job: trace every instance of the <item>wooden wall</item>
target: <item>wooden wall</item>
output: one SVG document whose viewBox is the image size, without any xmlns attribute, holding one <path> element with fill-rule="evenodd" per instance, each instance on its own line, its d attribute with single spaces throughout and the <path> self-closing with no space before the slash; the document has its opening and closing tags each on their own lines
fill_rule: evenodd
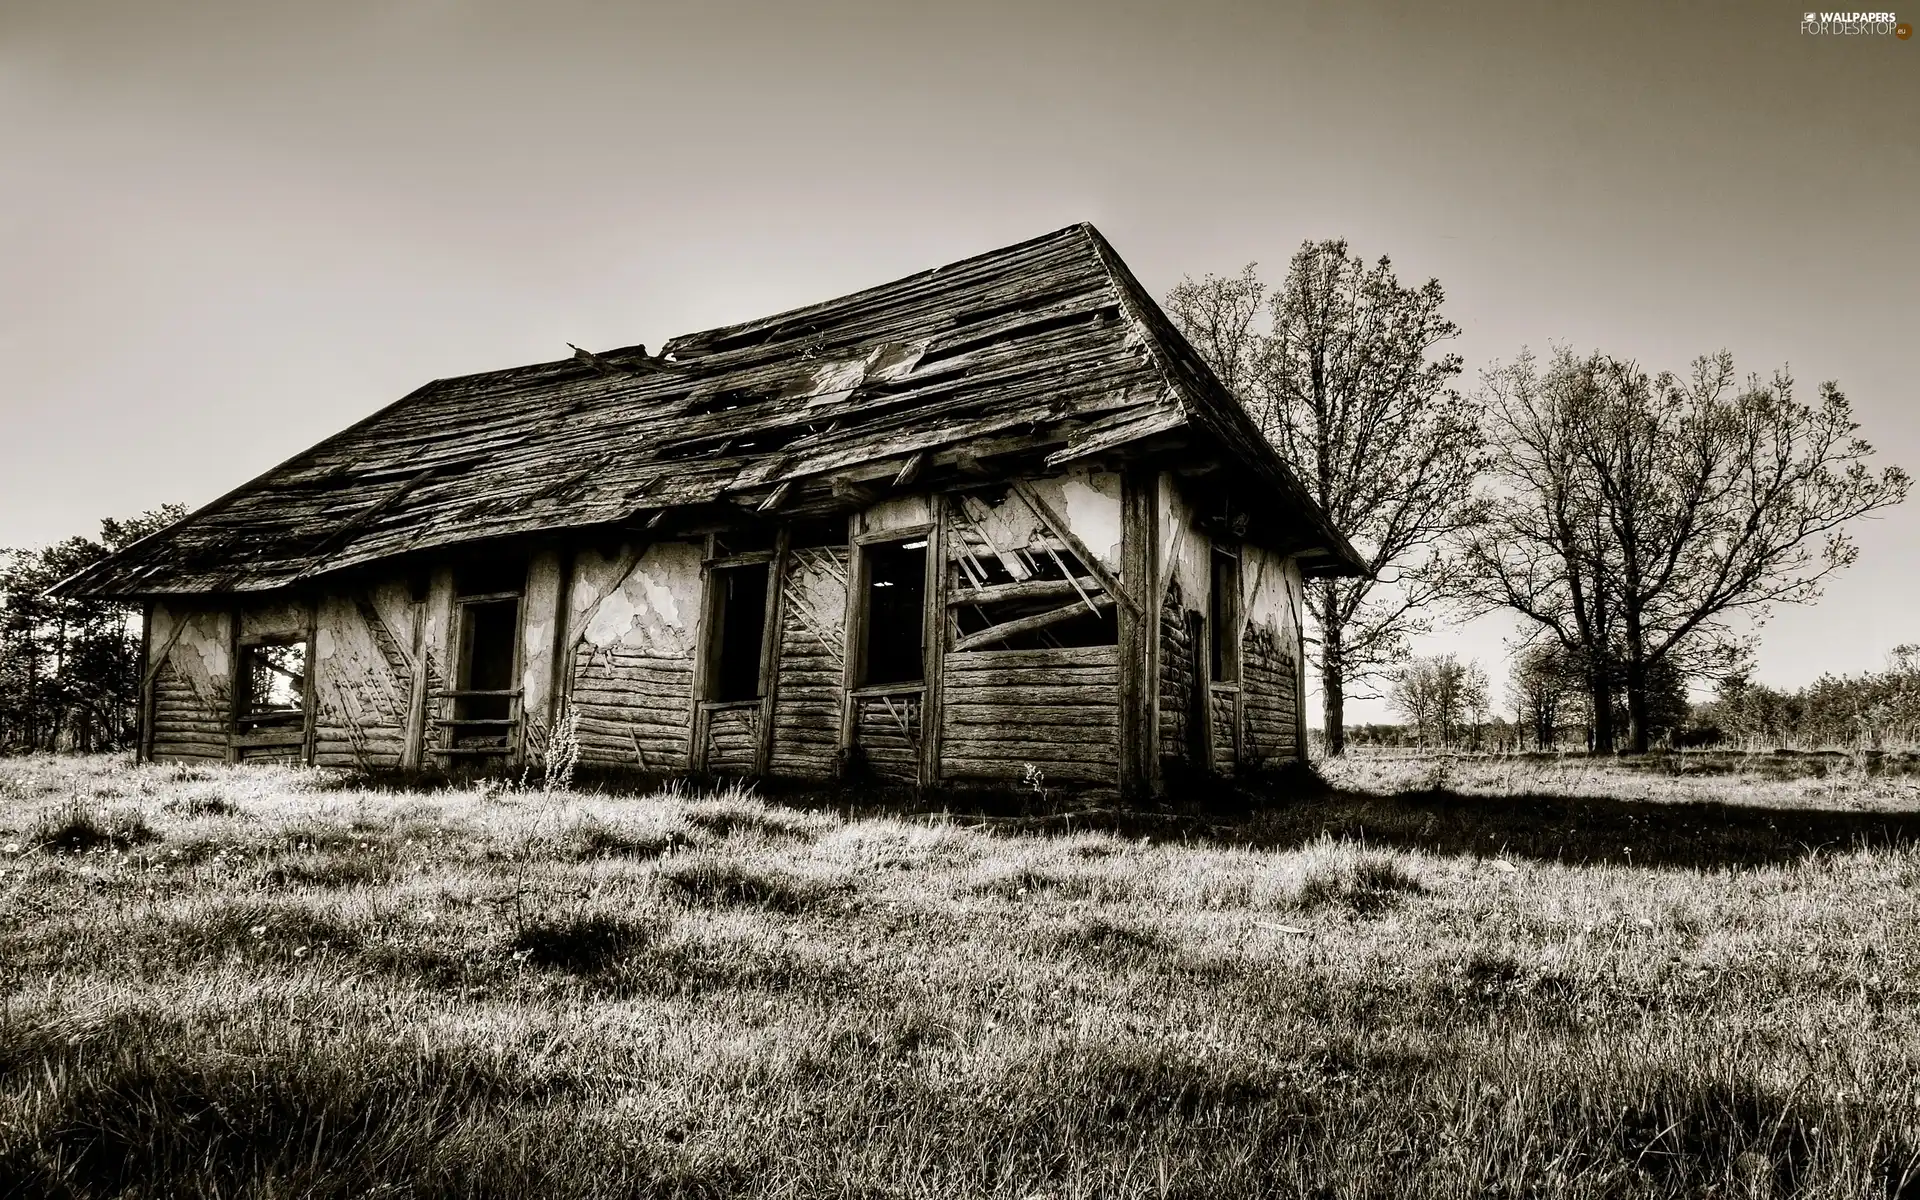
<svg viewBox="0 0 1920 1200">
<path fill-rule="evenodd" d="M 152 682 L 149 741 L 151 759 L 159 761 L 227 760 L 229 748 L 232 618 L 228 611 L 193 608 L 182 602 L 169 600 L 154 603 L 148 639 Z"/>
<path fill-rule="evenodd" d="M 965 594 L 964 555 L 1037 556 L 1071 543 L 1142 607 L 1137 622 L 1146 674 L 1136 698 L 1157 774 L 1209 762 L 1217 770 L 1281 761 L 1299 754 L 1301 582 L 1294 561 L 1249 547 L 1243 562 L 1243 693 L 1210 695 L 1204 643 L 1195 645 L 1196 617 L 1208 611 L 1209 543 L 1177 481 L 1165 473 L 1124 487 L 1117 474 L 1084 470 L 1028 483 L 1048 517 L 1003 488 L 986 503 L 908 495 L 874 505 L 850 523 L 849 538 L 921 533 L 941 513 L 928 541 L 948 574 L 932 587 L 943 650 L 928 657 L 940 689 L 847 693 L 852 557 L 847 545 L 792 548 L 779 578 L 771 703 L 712 707 L 694 754 L 695 692 L 706 584 L 703 541 L 663 541 L 552 548 L 533 555 L 524 595 L 520 680 L 529 760 L 543 758 L 555 715 L 573 712 L 584 762 L 671 775 L 700 762 L 717 774 L 751 774 L 761 760 L 776 777 L 823 780 L 854 759 L 893 782 L 1020 783 L 1031 768 L 1050 786 L 1118 787 L 1125 747 L 1122 646 L 950 651 L 957 634 L 940 590 Z M 323 595 L 314 604 L 271 601 L 241 607 L 239 637 L 288 630 L 313 622 L 314 761 L 327 766 L 385 768 L 439 765 L 429 751 L 451 671 L 452 572 L 442 567 L 424 581 L 395 579 Z M 227 758 L 234 629 L 229 611 L 153 605 L 152 755 L 158 759 Z M 1126 521 L 1145 522 L 1153 545 L 1143 556 L 1122 545 Z"/>
<path fill-rule="evenodd" d="M 846 622 L 849 556 L 846 547 L 800 549 L 793 551 L 782 584 L 782 618 L 770 769 L 773 774 L 793 778 L 826 779 L 836 772 L 846 646 Z"/>
<path fill-rule="evenodd" d="M 1251 767 L 1269 767 L 1301 756 L 1302 641 L 1303 582 L 1296 561 L 1251 544 L 1242 548 L 1243 609 L 1246 619 L 1242 640 L 1241 760 Z"/>
<path fill-rule="evenodd" d="M 701 547 L 685 541 L 579 551 L 574 562 L 566 619 L 567 660 L 572 664 L 567 691 L 577 714 L 582 761 L 664 774 L 686 770 L 689 758 L 695 656 L 702 596 Z"/>
<path fill-rule="evenodd" d="M 948 655 L 941 764 L 944 777 L 959 781 L 1020 781 L 1029 765 L 1043 773 L 1046 781 L 1116 786 L 1119 760 L 1119 650 L 1117 645 L 1024 651 L 974 651 Z"/>
</svg>

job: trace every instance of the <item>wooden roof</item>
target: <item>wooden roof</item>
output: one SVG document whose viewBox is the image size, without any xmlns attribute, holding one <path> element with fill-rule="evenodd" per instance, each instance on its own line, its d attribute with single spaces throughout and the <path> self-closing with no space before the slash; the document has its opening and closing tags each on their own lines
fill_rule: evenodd
<svg viewBox="0 0 1920 1200">
<path fill-rule="evenodd" d="M 871 497 L 864 484 L 921 481 L 1004 454 L 1030 468 L 1177 447 L 1230 465 L 1238 503 L 1265 529 L 1284 528 L 1311 573 L 1359 573 L 1360 562 L 1253 425 L 1093 227 L 1083 224 L 880 286 L 756 321 L 679 337 L 649 358 L 643 346 L 433 382 L 60 585 L 63 594 L 125 596 L 267 590 L 383 559 L 490 539 L 585 527 L 639 527 L 691 511 L 803 515 L 842 511 Z"/>
</svg>

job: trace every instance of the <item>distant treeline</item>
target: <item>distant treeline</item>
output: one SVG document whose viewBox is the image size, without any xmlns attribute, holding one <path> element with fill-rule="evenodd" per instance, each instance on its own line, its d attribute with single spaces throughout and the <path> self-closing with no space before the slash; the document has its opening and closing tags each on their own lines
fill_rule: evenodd
<svg viewBox="0 0 1920 1200">
<path fill-rule="evenodd" d="M 141 687 L 139 610 L 134 606 L 106 601 L 50 599 L 45 593 L 56 583 L 93 562 L 185 515 L 184 506 L 168 505 L 129 520 L 103 519 L 99 539 L 75 536 L 46 548 L 0 550 L 0 751 L 107 749 L 130 744 L 137 728 L 137 705 Z"/>
<path fill-rule="evenodd" d="M 1776 749 L 1865 751 L 1920 749 L 1920 643 L 1896 646 L 1883 670 L 1855 675 L 1824 675 L 1811 684 L 1791 690 L 1767 686 L 1740 674 L 1721 683 L 1710 701 L 1689 703 L 1682 679 L 1662 679 L 1652 708 L 1657 747 L 1677 748 L 1719 746 L 1760 751 Z M 1459 664 L 1451 655 L 1413 659 L 1389 697 L 1408 721 L 1348 726 L 1347 743 L 1358 746 L 1502 752 L 1529 750 L 1586 750 L 1595 745 L 1591 706 L 1582 689 L 1580 665 L 1562 660 L 1558 652 L 1534 648 L 1518 654 L 1507 687 L 1507 712 L 1493 711 L 1486 701 L 1485 676 L 1474 663 Z"/>
</svg>

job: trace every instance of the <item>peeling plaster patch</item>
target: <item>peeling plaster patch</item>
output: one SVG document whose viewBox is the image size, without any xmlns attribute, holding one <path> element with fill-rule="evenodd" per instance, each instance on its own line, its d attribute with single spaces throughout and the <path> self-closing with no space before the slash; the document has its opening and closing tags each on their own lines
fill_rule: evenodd
<svg viewBox="0 0 1920 1200">
<path fill-rule="evenodd" d="M 1063 508 L 1062 516 L 1072 531 L 1109 567 L 1117 570 L 1121 561 L 1122 519 L 1119 476 L 1109 473 L 1091 473 L 1085 476 L 1071 476 L 1058 482 Z M 1043 481 L 1042 488 L 1054 481 Z"/>
<path fill-rule="evenodd" d="M 672 543 L 649 548 L 638 566 L 617 589 L 586 608 L 592 615 L 582 634 L 586 642 L 600 648 L 623 644 L 667 657 L 690 657 L 693 641 L 684 612 L 691 611 L 699 595 L 700 583 L 698 550 L 688 544 Z"/>
<path fill-rule="evenodd" d="M 871 506 L 863 513 L 861 529 L 871 533 L 881 532 L 924 524 L 931 520 L 931 511 L 927 498 L 922 495 L 910 495 L 882 501 Z"/>
</svg>

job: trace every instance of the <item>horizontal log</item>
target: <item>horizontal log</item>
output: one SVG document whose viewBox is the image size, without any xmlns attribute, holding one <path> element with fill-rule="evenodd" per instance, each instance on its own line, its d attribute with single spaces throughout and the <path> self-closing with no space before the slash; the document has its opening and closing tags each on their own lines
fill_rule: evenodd
<svg viewBox="0 0 1920 1200">
<path fill-rule="evenodd" d="M 944 755 L 940 765 L 943 776 L 952 779 L 1000 780 L 1018 782 L 1023 779 L 1025 766 L 1030 764 L 1043 772 L 1048 783 L 1063 781 L 1110 783 L 1117 779 L 1117 764 L 1113 765 L 1031 759 L 1010 765 L 1005 759 L 976 759 Z"/>
<path fill-rule="evenodd" d="M 949 681 L 946 697 L 949 704 L 964 703 L 982 705 L 1016 707 L 1024 705 L 1078 705 L 1082 704 L 1118 706 L 1117 683 L 1094 685 L 1068 685 L 1034 684 L 1023 686 L 959 686 L 953 681 Z"/>
<path fill-rule="evenodd" d="M 958 639 L 953 646 L 957 653 L 991 645 L 1011 637 L 1035 631 L 1068 621 L 1088 612 L 1085 602 L 1076 598 L 1074 602 L 1057 608 L 1007 621 Z M 1100 595 L 1091 598 L 1093 605 L 1102 611 L 1112 607 L 1114 602 L 1110 596 Z"/>
<path fill-rule="evenodd" d="M 1018 725 L 1023 728 L 1042 729 L 1057 725 L 1117 728 L 1117 704 L 1062 705 L 1016 705 L 1008 706 L 950 702 L 945 709 L 945 718 L 949 725 L 970 726 Z"/>
<path fill-rule="evenodd" d="M 1083 592 L 1091 596 L 1100 593 L 1100 586 L 1097 580 L 1089 576 L 1077 580 L 1059 579 L 1036 579 L 971 588 L 953 588 L 947 600 L 949 606 L 977 605 L 1009 601 L 1072 597 L 1078 598 Z"/>
<path fill-rule="evenodd" d="M 1019 668 L 996 671 L 973 671 L 949 676 L 945 695 L 951 703 L 972 690 L 982 688 L 1014 688 L 1032 685 L 1102 687 L 1118 689 L 1120 672 L 1114 667 L 1087 667 L 1048 670 L 1039 668 Z"/>
<path fill-rule="evenodd" d="M 1054 648 L 1030 650 L 978 650 L 963 652 L 949 652 L 944 659 L 945 669 L 950 673 L 1013 668 L 1032 668 L 1055 669 L 1082 666 L 1107 666 L 1117 670 L 1119 661 L 1118 645 Z"/>
<path fill-rule="evenodd" d="M 1058 757 L 1074 760 L 1093 757 L 1103 758 L 1115 755 L 1118 745 L 1117 730 L 1059 728 L 1047 731 L 1046 736 L 1024 736 L 1004 730 L 991 730 L 984 727 L 968 727 L 963 730 L 948 730 L 944 745 L 957 755 L 984 757 L 991 753 L 1045 757 Z"/>
</svg>

